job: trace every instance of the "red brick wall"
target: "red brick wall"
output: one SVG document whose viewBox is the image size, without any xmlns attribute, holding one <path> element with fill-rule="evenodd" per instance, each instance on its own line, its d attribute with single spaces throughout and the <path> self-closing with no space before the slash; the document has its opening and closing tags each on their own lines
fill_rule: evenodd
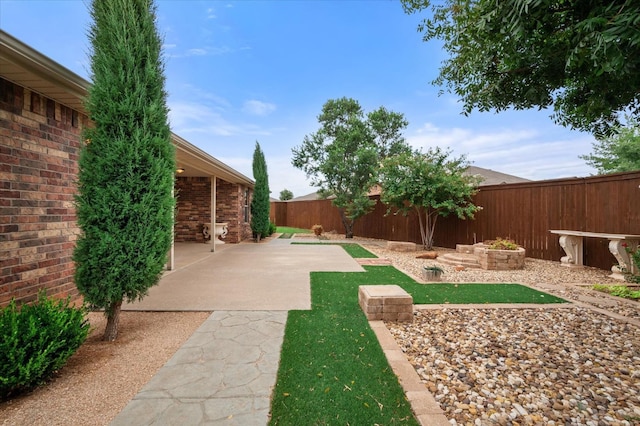
<svg viewBox="0 0 640 426">
<path fill-rule="evenodd" d="M 228 234 L 224 242 L 236 243 L 251 238 L 251 232 L 248 221 L 245 221 L 245 216 L 244 212 L 245 206 L 245 201 L 250 204 L 250 199 L 246 200 L 245 192 L 249 192 L 250 198 L 250 191 L 247 191 L 246 187 L 236 184 L 230 183 L 221 179 L 217 179 L 217 198 L 216 202 L 217 212 L 216 218 L 217 222 L 228 222 Z"/>
<path fill-rule="evenodd" d="M 40 289 L 46 289 L 48 295 L 59 297 L 71 296 L 72 300 L 77 301 L 81 298 L 73 281 L 74 267 L 72 256 L 76 238 L 80 231 L 76 223 L 74 203 L 75 185 L 82 128 L 88 124 L 88 118 L 80 113 L 6 80 L 0 78 L 0 306 L 6 306 L 12 297 L 22 303 L 35 300 Z M 202 223 L 210 223 L 210 178 L 179 178 L 177 184 L 178 208 L 176 228 L 176 241 L 202 241 Z M 229 221 L 229 234 L 225 241 L 235 243 L 252 236 L 242 217 L 244 188 L 218 179 L 218 221 Z"/>
<path fill-rule="evenodd" d="M 211 180 L 207 177 L 178 177 L 176 181 L 177 209 L 175 231 L 175 241 L 180 242 L 191 241 L 204 242 L 204 237 L 202 232 L 204 224 L 210 224 L 211 220 Z"/>
<path fill-rule="evenodd" d="M 207 177 L 179 177 L 176 182 L 177 198 L 178 196 L 175 232 L 175 242 L 204 242 L 202 231 L 203 225 L 211 222 L 210 208 L 211 200 L 211 180 Z M 251 232 L 249 223 L 244 221 L 245 187 L 217 178 L 216 183 L 216 205 L 217 209 L 216 222 L 228 222 L 228 233 L 224 241 L 231 243 L 237 243 L 243 240 L 251 238 Z"/>
<path fill-rule="evenodd" d="M 39 289 L 46 289 L 48 294 L 57 297 L 71 296 L 76 301 L 79 296 L 73 280 L 74 266 L 72 260 L 73 249 L 79 230 L 76 224 L 74 204 L 75 182 L 78 169 L 77 163 L 82 126 L 86 124 L 87 118 L 76 111 L 0 78 L 0 306 L 5 306 L 13 296 L 20 302 L 27 302 L 35 299 Z"/>
</svg>

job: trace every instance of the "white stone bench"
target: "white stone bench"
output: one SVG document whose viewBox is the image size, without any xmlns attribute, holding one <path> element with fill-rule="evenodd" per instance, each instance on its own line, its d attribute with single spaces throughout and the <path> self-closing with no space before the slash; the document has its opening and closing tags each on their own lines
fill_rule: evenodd
<svg viewBox="0 0 640 426">
<path fill-rule="evenodd" d="M 618 262 L 618 265 L 614 265 L 611 269 L 613 273 L 609 276 L 616 279 L 624 280 L 624 272 L 637 273 L 635 266 L 628 253 L 623 245 L 624 242 L 630 250 L 636 250 L 640 241 L 640 235 L 634 235 L 590 232 L 566 230 L 550 230 L 551 233 L 560 235 L 559 242 L 566 254 L 561 260 L 562 266 L 579 267 L 583 266 L 583 241 L 584 237 L 602 238 L 610 240 L 609 245 L 609 249 Z"/>
<path fill-rule="evenodd" d="M 405 290 L 396 285 L 365 285 L 359 286 L 358 301 L 368 320 L 402 321 L 413 322 L 413 299 Z"/>
</svg>

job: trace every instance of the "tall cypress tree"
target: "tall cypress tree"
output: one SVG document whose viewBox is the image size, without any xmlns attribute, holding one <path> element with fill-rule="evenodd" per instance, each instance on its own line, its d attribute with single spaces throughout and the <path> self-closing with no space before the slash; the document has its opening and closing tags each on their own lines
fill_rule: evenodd
<svg viewBox="0 0 640 426">
<path fill-rule="evenodd" d="M 173 231 L 175 152 L 170 137 L 161 51 L 162 41 L 156 29 L 156 7 L 153 0 L 92 0 L 90 10 L 93 21 L 88 34 L 92 45 L 91 60 L 92 85 L 85 106 L 94 125 L 84 131 L 85 144 L 80 153 L 77 204 L 77 217 L 81 231 L 74 254 L 76 264 L 75 281 L 80 292 L 91 306 L 104 309 L 108 322 L 102 339 L 111 341 L 117 338 L 119 316 L 122 303 L 142 298 L 159 281 L 171 244 Z"/>
<path fill-rule="evenodd" d="M 251 203 L 251 229 L 258 243 L 262 237 L 268 236 L 270 223 L 269 219 L 270 205 L 269 197 L 270 193 L 268 181 L 267 165 L 262 151 L 258 142 L 256 142 L 256 146 L 254 151 L 252 167 L 255 184 L 253 196 Z"/>
</svg>

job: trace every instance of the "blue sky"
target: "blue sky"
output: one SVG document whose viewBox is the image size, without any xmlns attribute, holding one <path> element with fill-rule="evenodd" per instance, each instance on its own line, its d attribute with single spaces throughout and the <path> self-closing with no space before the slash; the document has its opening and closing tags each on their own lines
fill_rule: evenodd
<svg viewBox="0 0 640 426">
<path fill-rule="evenodd" d="M 314 191 L 304 173 L 291 166 L 291 149 L 301 144 L 305 135 L 318 130 L 317 117 L 325 101 L 345 96 L 358 100 L 367 113 L 381 106 L 405 115 L 410 124 L 403 135 L 416 149 L 433 146 L 450 147 L 455 155 L 465 154 L 474 165 L 534 180 L 589 175 L 596 172 L 578 157 L 591 152 L 593 136 L 556 126 L 549 117 L 550 111 L 511 111 L 498 114 L 473 112 L 470 117 L 461 116 L 461 105 L 453 95 L 438 96 L 438 88 L 429 84 L 437 75 L 440 62 L 446 57 L 438 41 L 424 43 L 416 28 L 423 15 L 405 15 L 398 0 L 330 0 L 218 1 L 158 0 L 158 28 L 165 41 L 166 84 L 172 131 L 251 178 L 251 158 L 257 140 L 266 156 L 272 196 L 277 198 L 282 189 L 290 189 L 296 197 Z M 52 0 L 0 0 L 0 28 L 89 81 L 89 45 L 86 34 L 90 24 L 86 1 L 78 0 L 57 1 Z"/>
</svg>

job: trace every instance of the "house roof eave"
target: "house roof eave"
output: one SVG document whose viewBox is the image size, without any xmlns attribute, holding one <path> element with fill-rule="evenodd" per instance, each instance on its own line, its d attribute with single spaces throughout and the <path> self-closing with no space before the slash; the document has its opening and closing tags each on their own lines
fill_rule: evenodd
<svg viewBox="0 0 640 426">
<path fill-rule="evenodd" d="M 172 140 L 176 148 L 176 158 L 178 167 L 185 168 L 185 176 L 215 176 L 232 183 L 239 184 L 254 188 L 255 182 L 251 179 L 222 162 L 174 133 L 172 133 Z"/>
<path fill-rule="evenodd" d="M 87 114 L 84 102 L 89 90 L 91 83 L 53 60 L 42 54 L 26 44 L 0 29 L 0 68 L 2 77 L 14 83 L 54 100 L 83 114 Z M 191 175 L 206 176 L 216 176 L 233 183 L 242 184 L 253 188 L 255 182 L 172 132 L 171 139 L 176 147 L 176 159 L 181 166 L 190 168 Z"/>
<path fill-rule="evenodd" d="M 87 94 L 90 86 L 89 82 L 68 69 L 32 48 L 4 31 L 0 29 L 0 66 L 3 77 L 15 83 L 41 94 L 73 109 L 86 114 L 83 101 Z"/>
</svg>

